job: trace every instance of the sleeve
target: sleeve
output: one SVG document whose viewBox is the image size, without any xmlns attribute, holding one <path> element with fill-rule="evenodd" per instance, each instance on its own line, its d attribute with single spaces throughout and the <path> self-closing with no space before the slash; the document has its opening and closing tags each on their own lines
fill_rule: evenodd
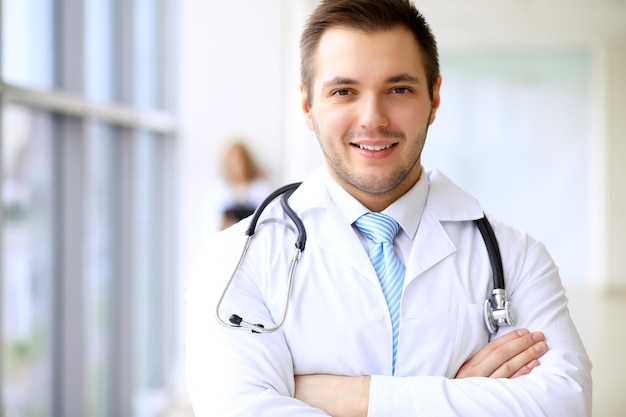
<svg viewBox="0 0 626 417">
<path fill-rule="evenodd" d="M 567 299 L 559 277 L 558 270 L 542 244 L 527 237 L 525 255 L 521 257 L 509 246 L 502 253 L 503 258 L 515 256 L 520 260 L 517 265 L 505 265 L 505 278 L 517 322 L 514 327 L 504 327 L 499 330 L 501 336 L 506 332 L 521 328 L 544 331 L 549 350 L 540 360 L 540 364 L 528 375 L 513 379 L 469 378 L 465 379 L 452 379 L 436 376 L 396 377 L 372 376 L 370 388 L 369 417 L 408 416 L 464 416 L 497 415 L 538 417 L 543 416 L 591 416 L 592 398 L 591 364 L 567 309 Z"/>
<path fill-rule="evenodd" d="M 294 398 L 294 377 L 292 360 L 287 344 L 280 330 L 269 334 L 255 334 L 247 330 L 227 328 L 218 324 L 214 314 L 219 299 L 236 265 L 245 239 L 243 229 L 236 225 L 212 238 L 198 256 L 191 273 L 187 294 L 186 363 L 186 376 L 189 394 L 196 417 L 265 416 L 277 417 L 286 416 L 327 416 L 321 410 L 313 408 Z M 232 305 L 245 306 L 246 318 L 261 323 L 271 323 L 272 319 L 257 289 L 244 269 L 238 275 L 224 302 L 226 312 L 232 298 L 236 298 Z"/>
</svg>

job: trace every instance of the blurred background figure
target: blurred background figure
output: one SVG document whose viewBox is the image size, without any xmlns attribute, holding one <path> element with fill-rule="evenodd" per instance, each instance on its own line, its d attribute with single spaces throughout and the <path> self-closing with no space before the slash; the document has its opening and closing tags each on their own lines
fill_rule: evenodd
<svg viewBox="0 0 626 417">
<path fill-rule="evenodd" d="M 225 149 L 222 160 L 222 168 L 223 180 L 216 188 L 216 197 L 221 201 L 220 206 L 221 219 L 220 228 L 223 229 L 252 214 L 256 208 L 272 191 L 265 174 L 258 166 L 251 152 L 244 142 L 240 140 L 233 140 Z"/>
</svg>

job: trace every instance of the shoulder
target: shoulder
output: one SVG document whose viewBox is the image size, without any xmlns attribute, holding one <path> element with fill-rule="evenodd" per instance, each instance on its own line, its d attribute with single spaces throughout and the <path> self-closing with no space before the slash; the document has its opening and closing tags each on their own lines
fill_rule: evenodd
<svg viewBox="0 0 626 417">
<path fill-rule="evenodd" d="M 438 170 L 432 169 L 426 171 L 429 179 L 429 194 L 426 208 L 430 216 L 441 222 L 448 223 L 449 227 L 456 222 L 460 228 L 465 221 L 467 225 L 484 216 L 489 222 L 500 245 L 506 250 L 515 251 L 518 255 L 531 250 L 541 251 L 542 244 L 530 236 L 521 228 L 508 224 L 489 212 L 477 199 Z"/>
<path fill-rule="evenodd" d="M 424 215 L 432 217 L 440 221 L 465 221 L 478 219 L 483 216 L 483 209 L 477 199 L 451 180 L 444 174 L 440 171 L 436 169 L 425 170 L 428 179 L 429 189 Z"/>
<path fill-rule="evenodd" d="M 307 176 L 288 201 L 292 207 L 300 216 L 305 217 L 310 211 L 321 208 L 327 208 L 330 201 L 326 180 L 328 175 L 324 167 L 320 167 Z"/>
</svg>

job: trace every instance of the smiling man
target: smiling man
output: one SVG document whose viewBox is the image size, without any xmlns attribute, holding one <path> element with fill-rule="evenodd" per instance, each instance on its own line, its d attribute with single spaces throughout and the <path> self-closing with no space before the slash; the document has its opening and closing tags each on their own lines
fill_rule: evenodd
<svg viewBox="0 0 626 417">
<path fill-rule="evenodd" d="M 439 103 L 440 76 L 430 88 L 425 72 L 421 50 L 410 30 L 400 25 L 388 30 L 371 33 L 340 27 L 329 28 L 321 37 L 315 54 L 313 78 L 302 88 L 302 105 L 308 126 L 315 131 L 333 179 L 349 193 L 372 211 L 381 211 L 407 192 L 419 180 L 421 169 L 420 158 L 429 125 L 433 122 Z"/>
<path fill-rule="evenodd" d="M 219 326 L 212 317 L 222 290 L 237 262 L 247 220 L 215 235 L 198 259 L 189 290 L 188 331 L 188 383 L 196 416 L 486 416 L 589 416 L 591 408 L 590 363 L 570 317 L 557 269 L 542 243 L 488 215 L 500 248 L 506 287 L 517 322 L 507 317 L 490 330 L 483 317 L 486 300 L 492 295 L 492 268 L 485 242 L 475 222 L 485 214 L 478 202 L 438 171 L 422 167 L 421 153 L 440 104 L 441 79 L 435 39 L 422 15 L 406 0 L 330 0 L 321 2 L 308 21 L 301 39 L 301 104 L 307 126 L 315 132 L 326 162 L 303 183 L 288 200 L 306 228 L 308 238 L 290 288 L 289 279 L 294 237 L 281 204 L 268 205 L 247 253 L 220 303 L 219 317 L 238 312 L 249 322 L 279 329 L 266 334 Z M 288 296 L 291 308 L 279 326 Z"/>
</svg>

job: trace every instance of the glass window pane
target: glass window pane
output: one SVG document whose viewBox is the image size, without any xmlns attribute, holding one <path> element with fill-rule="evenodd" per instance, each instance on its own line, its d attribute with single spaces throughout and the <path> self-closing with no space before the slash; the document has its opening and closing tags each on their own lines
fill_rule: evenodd
<svg viewBox="0 0 626 417">
<path fill-rule="evenodd" d="M 86 405 L 87 416 L 104 417 L 110 415 L 107 403 L 109 396 L 108 388 L 110 383 L 110 344 L 113 268 L 113 219 L 112 200 L 113 188 L 112 159 L 111 154 L 112 134 L 110 129 L 102 124 L 92 124 L 88 130 L 86 152 L 87 183 L 85 200 L 86 208 L 85 315 L 85 376 L 87 400 Z"/>
<path fill-rule="evenodd" d="M 137 389 L 135 396 L 136 415 L 154 415 L 163 406 L 164 370 L 164 349 L 166 348 L 163 335 L 168 331 L 163 315 L 167 308 L 162 303 L 164 299 L 163 289 L 164 277 L 160 261 L 163 255 L 159 250 L 162 239 L 162 226 L 166 220 L 159 217 L 161 211 L 159 194 L 161 185 L 158 164 L 161 138 L 156 135 L 140 131 L 135 137 L 135 185 L 134 208 L 136 245 L 133 253 L 137 254 L 135 270 L 135 297 L 133 306 L 136 342 L 134 355 Z"/>
<path fill-rule="evenodd" d="M 2 23 L 2 73 L 4 81 L 32 87 L 45 88 L 52 88 L 54 84 L 54 41 L 53 6 L 54 0 L 4 0 L 3 4 Z"/>
<path fill-rule="evenodd" d="M 114 97 L 114 60 L 113 45 L 115 38 L 113 30 L 114 26 L 114 8 L 115 2 L 108 0 L 86 0 L 85 7 L 85 24 L 86 42 L 85 47 L 86 69 L 85 75 L 86 79 L 86 97 L 99 101 L 112 101 Z"/>
<path fill-rule="evenodd" d="M 134 274 L 136 278 L 133 305 L 133 314 L 137 331 L 134 356 L 137 383 L 134 400 L 136 416 L 154 415 L 164 406 L 163 402 L 171 399 L 165 390 L 172 376 L 167 373 L 172 371 L 174 358 L 174 320 L 172 316 L 176 299 L 176 292 L 172 290 L 172 283 L 175 279 L 167 263 L 172 261 L 172 251 L 166 250 L 167 216 L 167 210 L 164 206 L 167 196 L 171 195 L 168 179 L 169 171 L 167 162 L 169 138 L 146 132 L 139 132 L 134 138 L 134 153 L 136 157 L 134 165 L 135 189 L 134 203 L 135 233 L 136 238 L 134 253 L 138 254 Z"/>
<path fill-rule="evenodd" d="M 160 98 L 158 93 L 162 87 L 160 82 L 161 72 L 159 57 L 160 50 L 159 45 L 160 40 L 159 33 L 160 2 L 156 2 L 152 0 L 136 0 L 135 4 L 136 8 L 134 15 L 135 19 L 134 26 L 135 30 L 134 71 L 135 88 L 134 95 L 135 105 L 141 109 L 153 109 L 160 108 Z"/>
<path fill-rule="evenodd" d="M 2 355 L 4 375 L 3 402 L 7 416 L 42 416 L 51 414 L 52 404 L 52 366 L 53 310 L 52 305 L 54 264 L 52 256 L 53 228 L 51 215 L 53 206 L 52 183 L 52 151 L 48 132 L 52 131 L 50 117 L 18 106 L 6 106 L 3 113 L 3 187 L 2 200 L 5 217 L 3 232 L 3 266 L 4 288 L 2 304 L 3 313 Z"/>
</svg>

